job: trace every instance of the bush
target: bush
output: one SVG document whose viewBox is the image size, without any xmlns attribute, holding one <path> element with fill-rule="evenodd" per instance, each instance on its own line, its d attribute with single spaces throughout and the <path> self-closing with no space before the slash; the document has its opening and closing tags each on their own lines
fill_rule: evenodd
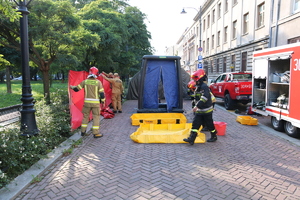
<svg viewBox="0 0 300 200">
<path fill-rule="evenodd" d="M 39 135 L 30 137 L 21 136 L 20 127 L 5 129 L 0 133 L 0 188 L 4 187 L 8 183 L 16 177 L 21 174 L 39 160 L 46 157 L 47 154 L 72 135 L 70 124 L 69 104 L 67 91 L 64 91 L 59 89 L 55 92 L 51 93 L 51 104 L 47 106 L 45 100 L 37 101 L 34 107 L 36 111 L 37 126 L 39 130 Z"/>
</svg>

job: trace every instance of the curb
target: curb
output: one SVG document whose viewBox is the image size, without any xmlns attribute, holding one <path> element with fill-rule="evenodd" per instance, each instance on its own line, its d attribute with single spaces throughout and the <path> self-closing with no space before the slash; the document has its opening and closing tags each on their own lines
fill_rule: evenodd
<svg viewBox="0 0 300 200">
<path fill-rule="evenodd" d="M 78 141 L 81 137 L 80 131 L 76 132 L 69 138 L 58 146 L 58 147 L 48 154 L 46 159 L 41 159 L 22 174 L 18 176 L 6 186 L 0 190 L 0 200 L 12 200 L 16 198 L 18 196 L 30 185 L 32 180 L 36 177 L 42 174 L 48 169 L 58 160 L 62 157 L 64 150 L 66 150 L 70 148 L 73 143 L 73 142 Z M 91 121 L 88 126 L 87 131 L 91 129 L 92 125 L 92 121 Z M 101 117 L 100 121 L 105 118 Z"/>
<path fill-rule="evenodd" d="M 259 122 L 257 126 L 262 129 L 266 131 L 266 133 L 270 134 L 277 137 L 285 140 L 288 141 L 293 144 L 300 147 L 300 140 L 296 138 L 291 137 L 284 133 L 285 132 L 281 132 L 274 130 L 274 129 L 262 124 L 261 125 Z M 227 111 L 229 111 L 224 108 L 224 107 L 221 106 L 216 104 L 216 107 L 218 107 L 218 109 L 223 109 L 221 110 Z M 233 112 L 228 112 L 231 114 L 237 116 L 242 116 Z"/>
</svg>

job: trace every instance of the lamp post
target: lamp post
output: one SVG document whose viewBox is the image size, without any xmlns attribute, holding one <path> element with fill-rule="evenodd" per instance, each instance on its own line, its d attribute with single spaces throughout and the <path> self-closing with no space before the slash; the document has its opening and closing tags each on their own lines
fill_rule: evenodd
<svg viewBox="0 0 300 200">
<path fill-rule="evenodd" d="M 197 50 L 199 51 L 198 60 L 199 64 L 198 62 L 198 67 L 196 68 L 201 69 L 203 68 L 202 63 L 202 57 L 201 55 L 202 49 L 201 45 L 202 41 L 201 42 L 202 35 L 201 30 L 202 32 L 201 25 L 202 27 L 201 18 L 202 12 L 201 7 L 200 5 L 200 9 L 199 9 L 192 7 L 184 7 L 181 12 L 181 14 L 186 14 L 187 12 L 186 13 L 185 8 L 192 9 L 196 10 L 197 12 L 197 14 L 199 18 L 199 46 Z"/>
<path fill-rule="evenodd" d="M 34 106 L 33 102 L 34 100 L 32 96 L 32 91 L 30 83 L 30 78 L 29 59 L 29 55 L 28 32 L 28 16 L 29 12 L 27 9 L 28 4 L 33 0 L 25 1 L 27 0 L 18 0 L 18 2 L 14 0 L 18 7 L 17 12 L 20 12 L 22 16 L 20 19 L 20 30 L 21 48 L 22 70 L 22 96 L 21 101 L 23 102 L 22 106 L 21 115 L 21 126 L 20 131 L 22 132 L 21 136 L 29 136 L 36 135 L 40 132 L 37 128 L 35 117 L 35 111 L 33 107 Z"/>
</svg>

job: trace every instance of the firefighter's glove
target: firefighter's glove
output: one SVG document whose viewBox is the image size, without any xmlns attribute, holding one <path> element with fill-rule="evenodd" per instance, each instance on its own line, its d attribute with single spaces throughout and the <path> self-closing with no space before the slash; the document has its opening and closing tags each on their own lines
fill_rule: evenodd
<svg viewBox="0 0 300 200">
<path fill-rule="evenodd" d="M 70 89 L 75 90 L 73 91 L 78 92 L 79 91 L 77 87 L 75 86 L 70 85 Z"/>
<path fill-rule="evenodd" d="M 104 104 L 105 104 L 105 96 L 104 92 L 100 92 L 99 94 L 100 98 L 100 102 Z"/>
</svg>

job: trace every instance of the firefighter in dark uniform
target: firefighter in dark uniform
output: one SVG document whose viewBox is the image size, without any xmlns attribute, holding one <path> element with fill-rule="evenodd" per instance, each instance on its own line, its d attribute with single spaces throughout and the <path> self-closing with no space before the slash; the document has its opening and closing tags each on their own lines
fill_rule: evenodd
<svg viewBox="0 0 300 200">
<path fill-rule="evenodd" d="M 89 74 L 86 80 L 82 81 L 79 85 L 75 86 L 70 86 L 70 88 L 77 92 L 82 89 L 84 89 L 85 93 L 84 104 L 82 111 L 83 115 L 83 118 L 81 126 L 81 134 L 83 137 L 86 133 L 86 130 L 88 125 L 90 112 L 92 112 L 93 118 L 93 122 L 92 131 L 94 138 L 99 138 L 103 136 L 101 135 L 99 130 L 100 128 L 100 103 L 105 103 L 105 100 L 104 89 L 101 82 L 97 79 L 98 71 L 99 70 L 95 67 L 91 67 L 89 71 Z"/>
<path fill-rule="evenodd" d="M 191 77 L 196 82 L 195 99 L 198 93 L 200 97 L 200 100 L 196 102 L 193 111 L 195 114 L 192 125 L 190 136 L 188 138 L 182 139 L 186 142 L 189 142 L 192 146 L 197 136 L 198 129 L 202 126 L 206 126 L 208 130 L 209 130 L 211 134 L 211 138 L 206 141 L 209 142 L 215 142 L 217 139 L 217 130 L 216 130 L 214 125 L 212 116 L 213 112 L 213 106 L 212 99 L 209 87 L 204 82 L 207 78 L 205 71 L 200 69 L 193 73 Z"/>
</svg>

